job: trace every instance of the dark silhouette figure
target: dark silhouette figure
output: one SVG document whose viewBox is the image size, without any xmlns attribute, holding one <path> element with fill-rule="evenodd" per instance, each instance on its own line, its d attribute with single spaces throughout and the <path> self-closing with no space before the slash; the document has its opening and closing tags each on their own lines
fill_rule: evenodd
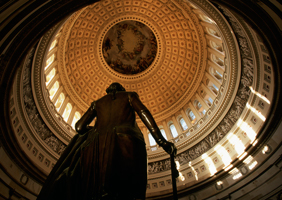
<svg viewBox="0 0 282 200">
<path fill-rule="evenodd" d="M 161 133 L 148 109 L 144 106 L 135 92 L 126 92 L 124 88 L 118 83 L 112 83 L 106 91 L 107 95 L 92 103 L 88 110 L 76 124 L 76 130 L 78 133 L 71 141 L 48 177 L 37 200 L 51 199 L 84 200 L 88 200 L 92 199 L 97 200 L 126 200 L 145 199 L 147 180 L 147 157 L 144 139 L 143 135 L 136 123 L 135 111 L 149 130 L 156 141 L 167 153 L 175 155 L 176 151 L 174 144 L 165 140 Z M 96 118 L 95 126 L 90 128 L 89 124 Z"/>
</svg>

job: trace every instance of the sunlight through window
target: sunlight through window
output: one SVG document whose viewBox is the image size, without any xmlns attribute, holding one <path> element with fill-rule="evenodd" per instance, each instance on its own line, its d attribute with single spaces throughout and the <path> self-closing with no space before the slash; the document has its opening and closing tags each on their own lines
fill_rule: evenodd
<svg viewBox="0 0 282 200">
<path fill-rule="evenodd" d="M 54 40 L 51 44 L 49 50 L 50 51 L 56 46 L 57 42 L 57 40 Z"/>
<path fill-rule="evenodd" d="M 54 67 L 46 77 L 46 85 L 48 85 L 48 84 L 52 79 L 55 75 L 56 73 L 56 71 Z"/>
<path fill-rule="evenodd" d="M 72 129 L 75 129 L 75 125 L 77 121 L 81 118 L 81 114 L 79 112 L 75 112 L 74 117 L 72 121 L 72 125 L 70 125 L 74 128 Z"/>
<path fill-rule="evenodd" d="M 262 115 L 261 112 L 258 111 L 258 110 L 251 106 L 250 106 L 247 102 L 246 107 L 252 111 L 254 113 L 261 119 L 264 121 L 266 120 L 265 116 Z"/>
<path fill-rule="evenodd" d="M 72 106 L 69 102 L 66 107 L 62 116 L 66 122 L 67 122 L 72 109 Z"/>
<path fill-rule="evenodd" d="M 55 106 L 57 110 L 58 112 L 62 104 L 65 99 L 65 95 L 62 93 L 61 93 L 58 98 L 55 104 Z"/>
<path fill-rule="evenodd" d="M 54 57 L 54 54 L 53 54 L 47 59 L 46 64 L 45 70 L 46 69 L 53 63 L 55 55 Z"/>
<path fill-rule="evenodd" d="M 57 91 L 59 87 L 59 83 L 57 80 L 49 91 L 50 99 L 52 99 Z"/>
<path fill-rule="evenodd" d="M 253 93 L 263 100 L 267 103 L 270 104 L 270 101 L 264 96 L 257 92 L 251 87 L 250 88 L 251 92 Z"/>
</svg>

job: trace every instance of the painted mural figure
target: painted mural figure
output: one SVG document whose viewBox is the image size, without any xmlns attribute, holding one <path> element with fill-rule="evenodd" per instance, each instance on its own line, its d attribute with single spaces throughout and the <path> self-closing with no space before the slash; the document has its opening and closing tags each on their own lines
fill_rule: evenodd
<svg viewBox="0 0 282 200">
<path fill-rule="evenodd" d="M 169 154 L 176 154 L 176 148 L 173 143 L 168 142 L 162 135 L 152 116 L 148 110 L 139 99 L 137 93 L 133 92 L 128 92 L 118 83 L 114 83 L 106 90 L 107 95 L 93 102 L 87 111 L 76 124 L 76 130 L 78 133 L 71 141 L 48 177 L 37 200 L 53 199 L 84 200 L 94 199 L 95 200 L 128 200 L 145 199 L 147 180 L 147 157 L 144 139 L 143 135 L 136 123 L 135 111 L 151 133 L 158 145 L 162 147 Z M 96 118 L 95 126 L 90 128 L 89 124 Z"/>
</svg>

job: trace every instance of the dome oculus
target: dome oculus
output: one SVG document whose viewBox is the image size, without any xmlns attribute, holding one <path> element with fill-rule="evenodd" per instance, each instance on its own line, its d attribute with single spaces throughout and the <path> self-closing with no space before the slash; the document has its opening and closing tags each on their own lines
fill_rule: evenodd
<svg viewBox="0 0 282 200">
<path fill-rule="evenodd" d="M 154 60 L 156 56 L 157 50 L 157 43 L 156 38 L 151 29 L 144 24 L 140 22 L 131 20 L 127 20 L 116 24 L 108 31 L 104 38 L 102 49 L 103 51 L 103 56 L 110 68 L 119 73 L 129 75 L 137 74 L 142 72 L 147 69 L 151 65 Z"/>
</svg>

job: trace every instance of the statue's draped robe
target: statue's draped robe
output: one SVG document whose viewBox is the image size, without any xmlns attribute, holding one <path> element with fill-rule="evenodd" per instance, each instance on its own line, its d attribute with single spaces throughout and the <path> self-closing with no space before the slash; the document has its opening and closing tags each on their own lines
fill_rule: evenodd
<svg viewBox="0 0 282 200">
<path fill-rule="evenodd" d="M 82 199 L 99 199 L 103 196 L 116 196 L 122 199 L 122 197 L 132 197 L 141 199 L 145 198 L 147 179 L 147 158 L 145 144 L 143 136 L 136 123 L 135 112 L 131 104 L 131 96 L 137 95 L 136 93 L 124 92 L 117 92 L 114 100 L 112 94 L 107 95 L 96 101 L 95 106 L 97 120 L 94 127 L 87 132 L 81 135 L 75 135 L 58 161 L 49 175 L 39 196 L 38 199 Z M 143 105 L 138 98 L 134 98 L 140 101 L 136 104 Z"/>
</svg>

